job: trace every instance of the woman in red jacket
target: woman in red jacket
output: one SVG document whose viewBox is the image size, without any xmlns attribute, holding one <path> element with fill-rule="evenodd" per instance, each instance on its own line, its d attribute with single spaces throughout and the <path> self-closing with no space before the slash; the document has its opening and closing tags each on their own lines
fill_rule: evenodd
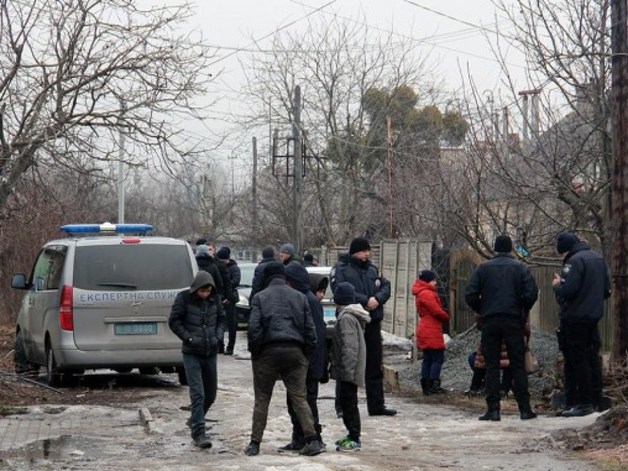
<svg viewBox="0 0 628 471">
<path fill-rule="evenodd" d="M 416 345 L 423 353 L 421 372 L 421 385 L 424 395 L 447 392 L 440 387 L 440 375 L 444 360 L 445 345 L 441 325 L 449 320 L 449 316 L 442 307 L 437 291 L 436 274 L 429 270 L 422 270 L 412 287 L 412 293 L 415 297 L 416 310 L 419 318 L 415 333 Z"/>
</svg>

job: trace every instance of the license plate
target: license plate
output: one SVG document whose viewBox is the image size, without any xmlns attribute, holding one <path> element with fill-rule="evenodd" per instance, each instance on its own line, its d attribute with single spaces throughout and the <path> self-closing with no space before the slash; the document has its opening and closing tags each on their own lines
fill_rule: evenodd
<svg viewBox="0 0 628 471">
<path fill-rule="evenodd" d="M 115 323 L 114 326 L 114 331 L 115 335 L 157 335 L 157 323 Z"/>
</svg>

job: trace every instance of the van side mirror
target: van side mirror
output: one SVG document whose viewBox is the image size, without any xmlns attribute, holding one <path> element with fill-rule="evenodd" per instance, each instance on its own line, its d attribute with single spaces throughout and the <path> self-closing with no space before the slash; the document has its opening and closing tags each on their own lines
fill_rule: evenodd
<svg viewBox="0 0 628 471">
<path fill-rule="evenodd" d="M 29 289 L 30 287 L 26 281 L 26 277 L 24 273 L 16 273 L 11 276 L 11 287 L 17 289 Z"/>
</svg>

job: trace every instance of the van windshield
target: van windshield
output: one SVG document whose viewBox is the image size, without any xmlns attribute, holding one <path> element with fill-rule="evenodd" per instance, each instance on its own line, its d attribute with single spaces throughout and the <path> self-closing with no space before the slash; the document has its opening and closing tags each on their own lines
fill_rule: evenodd
<svg viewBox="0 0 628 471">
<path fill-rule="evenodd" d="M 190 286 L 193 279 L 193 275 L 190 257 L 186 246 L 177 245 L 136 244 L 138 245 L 106 245 L 77 247 L 74 268 L 74 287 L 82 289 L 96 291 L 127 290 L 151 290 L 182 289 Z"/>
</svg>

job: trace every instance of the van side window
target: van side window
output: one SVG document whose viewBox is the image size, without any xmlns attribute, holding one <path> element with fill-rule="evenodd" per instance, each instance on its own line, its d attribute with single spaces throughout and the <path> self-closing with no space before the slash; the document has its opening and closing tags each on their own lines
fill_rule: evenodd
<svg viewBox="0 0 628 471">
<path fill-rule="evenodd" d="M 36 291 L 58 289 L 64 264 L 66 247 L 61 246 L 48 246 L 41 251 L 33 268 L 31 279 L 32 285 Z"/>
</svg>

